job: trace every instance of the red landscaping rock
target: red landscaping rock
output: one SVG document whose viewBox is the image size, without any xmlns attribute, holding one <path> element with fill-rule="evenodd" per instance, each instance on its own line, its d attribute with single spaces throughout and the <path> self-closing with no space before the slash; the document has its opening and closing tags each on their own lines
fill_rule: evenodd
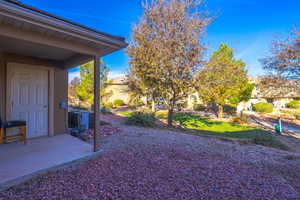
<svg viewBox="0 0 300 200">
<path fill-rule="evenodd" d="M 252 165 L 244 164 L 223 156 L 202 154 L 183 150 L 177 147 L 171 148 L 141 148 L 137 149 L 133 147 L 125 151 L 107 152 L 95 159 L 74 167 L 67 168 L 45 176 L 34 181 L 7 191 L 0 193 L 0 200 L 7 200 L 26 199 L 35 200 L 66 199 L 79 200 L 130 200 L 134 199 L 145 200 L 187 199 L 192 200 L 206 199 L 217 200 L 227 199 L 234 200 L 242 200 L 246 199 L 257 200 L 259 199 L 270 200 L 300 199 L 299 193 L 284 180 L 280 177 Z"/>
<path fill-rule="evenodd" d="M 121 129 L 115 126 L 109 125 L 101 125 L 100 127 L 100 131 L 99 135 L 102 139 L 102 137 L 107 137 L 118 133 L 121 132 Z M 81 135 L 88 140 L 89 140 L 93 138 L 94 131 L 92 130 L 87 130 Z"/>
</svg>

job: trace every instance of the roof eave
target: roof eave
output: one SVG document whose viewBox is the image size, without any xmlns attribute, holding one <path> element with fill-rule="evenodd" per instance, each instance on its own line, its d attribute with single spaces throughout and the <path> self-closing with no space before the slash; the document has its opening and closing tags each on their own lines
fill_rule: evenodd
<svg viewBox="0 0 300 200">
<path fill-rule="evenodd" d="M 24 6 L 24 7 L 5 0 L 0 0 L 0 14 L 21 21 L 42 27 L 50 30 L 55 31 L 85 40 L 110 47 L 114 49 L 114 51 L 124 48 L 126 48 L 128 44 L 126 43 L 124 38 L 121 37 L 111 36 L 108 34 L 98 32 L 94 30 L 58 17 L 47 15 L 46 11 L 44 14 L 43 14 L 37 10 L 36 11 Z"/>
</svg>

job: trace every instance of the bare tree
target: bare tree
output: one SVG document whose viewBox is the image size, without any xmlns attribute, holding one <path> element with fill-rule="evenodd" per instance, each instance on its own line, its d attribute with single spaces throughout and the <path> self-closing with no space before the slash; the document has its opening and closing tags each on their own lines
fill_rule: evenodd
<svg viewBox="0 0 300 200">
<path fill-rule="evenodd" d="M 154 0 L 150 2 L 146 1 L 143 6 L 144 12 L 139 24 L 134 27 L 132 42 L 127 51 L 128 55 L 131 57 L 130 64 L 130 70 L 138 80 L 142 82 L 144 87 L 155 91 L 158 96 L 164 99 L 168 108 L 168 125 L 172 126 L 173 113 L 177 102 L 182 98 L 185 97 L 192 87 L 192 79 L 195 72 L 201 64 L 203 55 L 205 49 L 204 45 L 200 42 L 206 27 L 211 20 L 205 11 L 199 11 L 203 1 L 181 0 Z"/>
<path fill-rule="evenodd" d="M 293 33 L 292 37 L 288 38 L 287 40 L 281 41 L 277 41 L 273 42 L 272 50 L 271 50 L 273 55 L 270 57 L 262 60 L 262 62 L 264 66 L 264 68 L 270 72 L 272 76 L 277 76 L 277 78 L 272 81 L 284 79 L 293 80 L 300 80 L 300 30 L 298 30 Z"/>
<path fill-rule="evenodd" d="M 278 94 L 276 95 L 285 95 L 289 93 L 300 93 L 300 82 L 299 84 L 300 78 L 300 30 L 297 30 L 292 33 L 292 36 L 285 40 L 274 41 L 271 50 L 272 56 L 261 60 L 265 70 L 267 70 L 268 74 L 267 76 L 261 77 L 259 84 L 260 89 L 265 91 L 269 91 L 276 90 Z"/>
</svg>

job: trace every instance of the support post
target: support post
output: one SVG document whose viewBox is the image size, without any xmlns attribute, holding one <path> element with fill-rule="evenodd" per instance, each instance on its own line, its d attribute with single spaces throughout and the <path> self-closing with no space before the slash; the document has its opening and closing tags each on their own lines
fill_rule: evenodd
<svg viewBox="0 0 300 200">
<path fill-rule="evenodd" d="M 99 57 L 98 55 L 94 57 L 94 138 L 93 151 L 96 152 L 97 150 L 97 134 L 101 133 L 100 132 L 100 55 Z"/>
</svg>

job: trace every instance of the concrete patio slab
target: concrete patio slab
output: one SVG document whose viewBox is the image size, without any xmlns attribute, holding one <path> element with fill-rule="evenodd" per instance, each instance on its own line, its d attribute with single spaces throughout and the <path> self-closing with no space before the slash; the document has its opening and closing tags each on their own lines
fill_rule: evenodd
<svg viewBox="0 0 300 200">
<path fill-rule="evenodd" d="M 59 136 L 39 138 L 28 141 L 27 145 L 20 143 L 16 143 L 0 145 L 0 191 L 14 185 L 19 184 L 58 167 L 91 157 L 95 155 L 92 151 L 92 147 L 91 145 L 69 135 L 65 134 Z"/>
</svg>

